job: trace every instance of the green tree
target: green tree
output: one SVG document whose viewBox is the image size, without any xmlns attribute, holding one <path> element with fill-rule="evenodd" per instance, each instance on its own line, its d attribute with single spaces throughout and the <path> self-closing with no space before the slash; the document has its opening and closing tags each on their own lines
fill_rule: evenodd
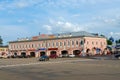
<svg viewBox="0 0 120 80">
<path fill-rule="evenodd" d="M 117 45 L 118 41 L 118 40 L 115 41 Z"/>
<path fill-rule="evenodd" d="M 107 45 L 112 45 L 113 44 L 111 40 L 107 40 Z"/>
<path fill-rule="evenodd" d="M 119 39 L 115 41 L 117 43 L 115 44 L 120 43 L 120 39 Z"/>
<path fill-rule="evenodd" d="M 3 41 L 0 35 L 0 46 L 4 45 L 3 44 Z"/>
<path fill-rule="evenodd" d="M 119 38 L 118 43 L 120 43 L 120 39 Z"/>
</svg>

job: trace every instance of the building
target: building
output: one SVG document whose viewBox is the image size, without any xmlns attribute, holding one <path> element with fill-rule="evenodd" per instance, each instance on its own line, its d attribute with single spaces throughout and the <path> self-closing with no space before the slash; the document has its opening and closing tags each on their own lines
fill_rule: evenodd
<svg viewBox="0 0 120 80">
<path fill-rule="evenodd" d="M 8 46 L 0 46 L 0 58 L 7 58 L 8 54 Z"/>
<path fill-rule="evenodd" d="M 107 45 L 106 38 L 102 36 L 100 36 L 97 34 L 90 33 L 83 31 L 79 31 L 81 32 L 76 32 L 66 33 L 56 34 L 50 35 L 42 34 L 38 36 L 35 36 L 30 39 L 31 38 L 24 39 L 20 39 L 16 41 L 13 41 L 9 42 L 9 48 L 11 55 L 25 55 L 23 56 L 29 55 L 33 57 L 40 57 L 42 55 L 50 55 L 55 54 L 59 56 L 60 55 L 73 54 L 77 56 L 83 56 L 87 54 L 91 55 L 102 54 L 102 53 L 106 47 Z"/>
</svg>

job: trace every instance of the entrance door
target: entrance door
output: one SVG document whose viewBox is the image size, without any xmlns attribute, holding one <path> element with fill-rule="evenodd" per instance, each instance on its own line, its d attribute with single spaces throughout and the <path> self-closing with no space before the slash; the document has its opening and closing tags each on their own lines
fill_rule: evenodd
<svg viewBox="0 0 120 80">
<path fill-rule="evenodd" d="M 50 54 L 50 58 L 57 58 L 57 56 L 56 51 L 51 51 Z"/>
<path fill-rule="evenodd" d="M 46 54 L 44 51 L 42 52 L 40 52 L 40 56 L 42 56 Z"/>
<path fill-rule="evenodd" d="M 79 56 L 81 52 L 79 51 L 81 50 L 74 50 L 73 53 L 75 56 Z"/>
<path fill-rule="evenodd" d="M 62 51 L 61 50 L 62 57 L 68 57 L 68 51 L 66 50 Z"/>
<path fill-rule="evenodd" d="M 30 52 L 30 56 L 32 57 L 35 57 L 35 52 Z"/>
<path fill-rule="evenodd" d="M 17 56 L 17 53 L 14 53 L 15 56 Z"/>
<path fill-rule="evenodd" d="M 26 57 L 26 53 L 24 51 L 23 53 L 22 51 L 21 56 L 25 58 Z"/>
</svg>

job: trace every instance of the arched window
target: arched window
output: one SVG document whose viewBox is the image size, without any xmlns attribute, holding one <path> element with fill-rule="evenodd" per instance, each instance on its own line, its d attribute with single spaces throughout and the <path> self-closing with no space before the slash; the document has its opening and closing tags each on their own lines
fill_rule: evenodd
<svg viewBox="0 0 120 80">
<path fill-rule="evenodd" d="M 72 45 L 74 45 L 74 41 L 72 41 Z"/>
<path fill-rule="evenodd" d="M 66 42 L 64 40 L 64 46 L 66 46 Z"/>
<path fill-rule="evenodd" d="M 78 45 L 78 41 L 76 41 L 76 45 Z"/>
</svg>

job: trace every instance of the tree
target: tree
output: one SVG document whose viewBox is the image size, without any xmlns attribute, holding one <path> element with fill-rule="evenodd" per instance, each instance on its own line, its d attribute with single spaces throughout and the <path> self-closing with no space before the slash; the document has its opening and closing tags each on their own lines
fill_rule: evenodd
<svg viewBox="0 0 120 80">
<path fill-rule="evenodd" d="M 113 44 L 111 40 L 107 40 L 107 43 L 108 45 L 112 45 Z"/>
<path fill-rule="evenodd" d="M 119 39 L 115 41 L 117 43 L 115 44 L 120 43 L 120 39 Z"/>
<path fill-rule="evenodd" d="M 120 39 L 119 38 L 118 43 L 120 43 Z"/>
<path fill-rule="evenodd" d="M 3 44 L 3 41 L 0 35 L 0 46 L 4 45 Z"/>
</svg>

